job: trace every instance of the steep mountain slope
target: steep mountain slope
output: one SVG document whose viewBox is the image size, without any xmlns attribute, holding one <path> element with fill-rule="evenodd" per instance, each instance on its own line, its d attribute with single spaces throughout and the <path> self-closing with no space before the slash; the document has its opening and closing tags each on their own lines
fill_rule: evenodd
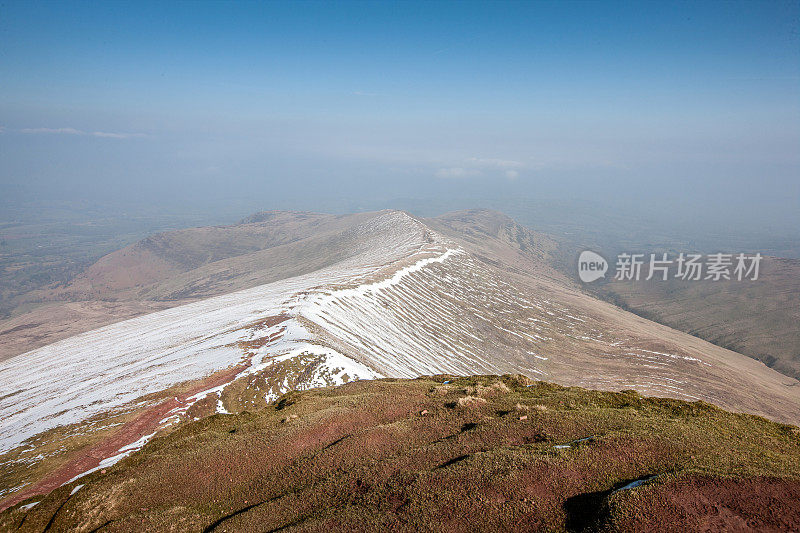
<svg viewBox="0 0 800 533">
<path fill-rule="evenodd" d="M 324 256 L 325 245 L 309 237 L 324 266 L 311 272 L 124 321 L 63 340 L 0 363 L 0 468 L 4 481 L 5 504 L 54 488 L 88 470 L 105 467 L 143 445 L 155 433 L 208 414 L 260 409 L 286 391 L 347 382 L 358 378 L 411 377 L 426 374 L 518 373 L 563 384 L 611 390 L 633 389 L 650 394 L 707 402 L 792 423 L 800 422 L 800 387 L 797 382 L 743 356 L 638 317 L 574 290 L 541 262 L 549 241 L 507 221 L 477 223 L 486 218 L 478 213 L 451 216 L 432 222 L 442 233 L 400 211 L 363 215 L 359 222 L 335 234 L 335 243 L 347 243 L 345 256 Z M 470 227 L 473 234 L 459 238 Z"/>
<path fill-rule="evenodd" d="M 701 240 L 659 233 L 655 224 L 624 215 L 607 213 L 562 228 L 544 223 L 542 216 L 529 214 L 541 205 L 515 210 L 532 227 L 549 229 L 548 237 L 553 244 L 545 258 L 552 268 L 577 283 L 577 258 L 583 250 L 595 250 L 612 261 L 618 253 L 668 253 L 674 258 L 679 253 L 751 253 L 768 251 L 761 262 L 758 280 L 749 282 L 700 280 L 686 281 L 677 279 L 633 282 L 608 279 L 585 285 L 581 288 L 604 300 L 647 318 L 756 359 L 788 376 L 800 379 L 800 265 L 796 248 L 786 247 L 786 237 L 771 243 L 767 236 L 756 240 L 752 237 L 710 232 Z M 499 217 L 490 211 L 471 211 L 470 222 L 488 225 L 487 221 Z M 581 218 L 582 214 L 578 208 L 574 216 Z M 769 255 L 785 252 L 787 256 Z M 450 216 L 464 216 L 459 212 Z"/>
<path fill-rule="evenodd" d="M 598 295 L 640 315 L 759 360 L 778 371 L 800 379 L 800 260 L 771 257 L 763 257 L 758 280 L 744 283 L 735 281 L 680 281 L 627 283 L 614 281 L 603 286 Z"/>
<path fill-rule="evenodd" d="M 0 514 L 0 531 L 163 531 L 404 531 L 677 531 L 730 530 L 789 531 L 800 528 L 800 436 L 797 429 L 752 416 L 731 414 L 706 404 L 642 397 L 634 392 L 610 393 L 565 388 L 517 376 L 460 378 L 439 376 L 414 380 L 363 381 L 335 388 L 288 394 L 271 407 L 237 415 L 218 415 L 190 424 L 163 438 L 156 438 L 137 455 Z"/>
</svg>

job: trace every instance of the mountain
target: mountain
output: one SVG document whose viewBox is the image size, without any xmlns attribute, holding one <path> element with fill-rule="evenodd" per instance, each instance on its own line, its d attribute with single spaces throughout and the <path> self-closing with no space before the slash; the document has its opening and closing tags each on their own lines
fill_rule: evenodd
<svg viewBox="0 0 800 533">
<path fill-rule="evenodd" d="M 647 262 L 650 253 L 668 253 L 673 260 L 680 253 L 762 253 L 758 280 L 739 281 L 685 280 L 676 279 L 645 281 L 614 280 L 613 273 L 608 278 L 580 287 L 594 296 L 649 319 L 751 357 L 788 376 L 800 379 L 800 259 L 792 238 L 707 229 L 702 235 L 687 228 L 678 234 L 661 232 L 668 224 L 634 216 L 628 210 L 616 211 L 610 209 L 587 216 L 586 206 L 537 203 L 504 207 L 518 216 L 518 221 L 540 230 L 545 227 L 553 246 L 546 258 L 551 267 L 571 280 L 578 280 L 577 267 L 579 254 L 586 249 L 599 252 L 611 261 L 612 268 L 619 253 L 643 253 Z M 553 224 L 552 220 L 565 218 L 558 210 L 572 213 L 575 219 L 566 225 Z M 646 277 L 646 264 L 641 277 Z"/>
<path fill-rule="evenodd" d="M 612 281 L 601 288 L 599 296 L 644 317 L 699 337 L 718 345 L 754 358 L 782 373 L 800 379 L 800 269 L 800 260 L 767 256 L 762 259 L 758 280 L 743 283 L 733 280 L 712 280 L 685 281 L 673 279 L 665 281 L 635 283 Z"/>
<path fill-rule="evenodd" d="M 310 272 L 333 264 L 359 252 L 358 237 L 347 230 L 370 218 L 370 214 L 341 216 L 308 213 L 262 212 L 231 226 L 201 227 L 156 234 L 105 256 L 65 285 L 29 292 L 18 305 L 19 310 L 12 318 L 0 322 L 0 360 L 8 358 L 74 335 L 126 319 L 205 298 L 259 285 Z"/>
<path fill-rule="evenodd" d="M 0 472 L 4 481 L 0 491 L 4 506 L 58 487 L 79 475 L 108 467 L 142 446 L 152 437 L 209 415 L 263 410 L 287 391 L 342 384 L 364 378 L 414 378 L 421 375 L 519 374 L 564 385 L 614 391 L 634 389 L 644 394 L 708 403 L 795 424 L 800 420 L 800 383 L 749 358 L 637 316 L 584 293 L 550 265 L 553 241 L 492 212 L 472 211 L 422 221 L 397 210 L 346 216 L 266 213 L 225 228 L 202 228 L 161 235 L 105 257 L 62 290 L 61 294 L 97 298 L 117 296 L 118 302 L 140 305 L 162 303 L 168 308 L 119 322 L 109 315 L 105 326 L 64 338 L 0 363 Z"/>
<path fill-rule="evenodd" d="M 152 440 L 138 453 L 117 464 L 61 486 L 47 496 L 33 498 L 0 514 L 0 531 L 211 531 L 489 531 L 512 530 L 559 531 L 792 531 L 800 528 L 800 430 L 748 415 L 732 414 L 705 403 L 643 397 L 632 391 L 608 393 L 535 382 L 523 376 L 438 376 L 407 380 L 362 381 L 343 386 L 287 394 L 269 408 L 233 415 L 213 415 Z"/>
</svg>

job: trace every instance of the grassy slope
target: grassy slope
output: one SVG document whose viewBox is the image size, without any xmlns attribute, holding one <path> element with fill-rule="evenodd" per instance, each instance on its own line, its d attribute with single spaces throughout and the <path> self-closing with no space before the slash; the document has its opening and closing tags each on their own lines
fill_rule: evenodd
<svg viewBox="0 0 800 533">
<path fill-rule="evenodd" d="M 796 529 L 800 523 L 800 429 L 753 416 L 728 413 L 707 404 L 644 398 L 633 392 L 613 393 L 569 388 L 509 376 L 372 381 L 285 395 L 276 405 L 255 412 L 207 417 L 151 442 L 143 450 L 113 467 L 57 489 L 27 512 L 17 506 L 0 515 L 0 530 L 41 531 L 77 530 L 131 531 L 176 529 L 184 531 L 267 531 L 282 527 L 318 531 L 384 529 L 461 531 L 517 529 L 574 530 L 597 528 L 636 530 L 741 527 Z M 639 488 L 613 492 L 627 483 L 648 476 L 657 476 Z M 562 450 L 554 447 L 588 437 L 592 438 Z M 77 483 L 86 485 L 70 496 Z"/>
</svg>

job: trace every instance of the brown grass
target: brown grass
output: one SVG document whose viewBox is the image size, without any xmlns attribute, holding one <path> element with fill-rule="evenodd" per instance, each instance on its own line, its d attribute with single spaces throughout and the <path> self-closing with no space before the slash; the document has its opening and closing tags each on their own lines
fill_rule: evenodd
<svg viewBox="0 0 800 533">
<path fill-rule="evenodd" d="M 79 481 L 87 485 L 69 497 L 76 482 L 56 490 L 27 512 L 16 507 L 0 515 L 0 530 L 41 531 L 50 522 L 52 530 L 90 530 L 102 526 L 114 531 L 211 530 L 261 531 L 288 527 L 302 531 L 435 530 L 441 531 L 542 529 L 551 531 L 614 528 L 631 531 L 702 526 L 731 527 L 750 522 L 764 529 L 796 526 L 800 520 L 795 498 L 800 486 L 800 439 L 793 428 L 750 415 L 731 414 L 708 404 L 646 398 L 634 393 L 599 392 L 540 383 L 522 387 L 519 377 L 450 378 L 453 386 L 446 395 L 431 394 L 444 378 L 356 382 L 336 388 L 293 393 L 271 407 L 238 415 L 216 415 L 188 425 L 152 442 L 103 474 L 97 472 Z M 499 379 L 509 391 L 487 399 L 469 395 L 464 391 L 490 387 Z M 615 492 L 630 481 L 655 476 L 639 488 Z M 765 495 L 771 505 L 750 505 L 747 500 Z M 517 405 L 547 407 L 519 411 Z M 733 515 L 718 517 L 720 509 L 732 510 Z M 453 409 L 461 400 L 470 408 Z"/>
</svg>

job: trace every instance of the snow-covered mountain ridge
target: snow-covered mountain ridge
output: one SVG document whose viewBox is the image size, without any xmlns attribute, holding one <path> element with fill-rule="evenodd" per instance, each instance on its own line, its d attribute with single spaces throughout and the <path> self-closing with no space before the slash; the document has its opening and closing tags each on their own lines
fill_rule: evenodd
<svg viewBox="0 0 800 533">
<path fill-rule="evenodd" d="M 112 456 L 128 454 L 157 432 L 189 418 L 263 407 L 287 391 L 381 377 L 413 377 L 429 374 L 518 374 L 558 383 L 610 390 L 634 389 L 647 394 L 708 402 L 795 422 L 800 420 L 800 389 L 796 382 L 742 356 L 624 312 L 532 271 L 513 274 L 482 259 L 473 242 L 439 234 L 404 212 L 382 212 L 346 230 L 358 249 L 346 259 L 320 270 L 120 322 L 71 337 L 0 363 L 0 453 L 7 453 L 0 469 L 37 463 L 37 449 L 76 437 L 91 438 L 93 432 L 116 431 L 112 425 L 130 423 L 121 413 L 161 409 L 152 422 L 139 424 Z"/>
</svg>

